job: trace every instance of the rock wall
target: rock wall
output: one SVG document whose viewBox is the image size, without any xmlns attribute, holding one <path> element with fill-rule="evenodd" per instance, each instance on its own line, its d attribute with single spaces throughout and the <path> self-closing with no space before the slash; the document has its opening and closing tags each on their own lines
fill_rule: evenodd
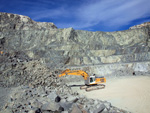
<svg viewBox="0 0 150 113">
<path fill-rule="evenodd" d="M 141 62 L 150 60 L 150 36 L 149 31 L 150 31 L 149 27 L 144 27 L 137 29 L 132 29 L 123 31 L 111 32 L 93 32 L 78 30 L 74 30 L 73 28 L 61 29 L 57 29 L 53 23 L 44 23 L 36 22 L 32 20 L 28 17 L 20 15 L 5 13 L 0 13 L 1 22 L 0 27 L 0 48 L 4 53 L 17 51 L 18 52 L 22 52 L 30 58 L 33 59 L 40 59 L 41 62 L 52 68 L 61 68 L 65 66 L 71 67 L 74 66 L 83 66 L 100 65 L 107 64 L 122 63 Z"/>
<path fill-rule="evenodd" d="M 146 27 L 150 26 L 150 22 L 146 22 L 144 23 L 143 23 L 139 25 L 136 25 L 129 28 L 131 29 L 135 29 L 139 28 Z"/>
</svg>

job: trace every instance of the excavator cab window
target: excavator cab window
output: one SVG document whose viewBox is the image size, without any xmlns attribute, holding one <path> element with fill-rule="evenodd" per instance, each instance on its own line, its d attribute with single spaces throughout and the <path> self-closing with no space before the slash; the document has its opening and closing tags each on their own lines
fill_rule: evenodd
<svg viewBox="0 0 150 113">
<path fill-rule="evenodd" d="M 93 78 L 90 78 L 90 83 L 93 82 Z"/>
<path fill-rule="evenodd" d="M 96 82 L 95 81 L 95 77 L 90 77 L 90 83 Z"/>
</svg>

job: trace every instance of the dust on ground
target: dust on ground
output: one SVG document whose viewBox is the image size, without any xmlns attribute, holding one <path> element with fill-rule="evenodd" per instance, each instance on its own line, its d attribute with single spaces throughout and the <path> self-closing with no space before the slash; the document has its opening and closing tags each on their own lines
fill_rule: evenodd
<svg viewBox="0 0 150 113">
<path fill-rule="evenodd" d="M 106 85 L 105 89 L 97 90 L 89 92 L 87 92 L 84 90 L 80 90 L 79 87 L 72 87 L 73 90 L 78 92 L 80 94 L 84 95 L 89 98 L 96 99 L 105 100 L 111 102 L 111 104 L 120 108 L 125 109 L 131 112 L 136 113 L 148 113 L 150 110 L 150 76 L 125 76 L 127 77 L 111 78 L 107 79 Z"/>
</svg>

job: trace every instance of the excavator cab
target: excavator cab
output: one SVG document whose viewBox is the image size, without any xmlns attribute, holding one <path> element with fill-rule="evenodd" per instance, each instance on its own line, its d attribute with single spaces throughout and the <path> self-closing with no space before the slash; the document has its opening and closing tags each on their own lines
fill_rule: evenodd
<svg viewBox="0 0 150 113">
<path fill-rule="evenodd" d="M 106 82 L 106 80 L 103 76 L 99 77 L 94 76 L 90 76 L 86 79 L 88 80 L 85 80 L 85 84 L 88 85 L 94 85 L 104 83 Z"/>
<path fill-rule="evenodd" d="M 88 80 L 85 80 L 85 84 L 88 85 L 92 85 L 97 84 L 95 78 L 95 76 L 90 76 L 86 79 Z"/>
</svg>

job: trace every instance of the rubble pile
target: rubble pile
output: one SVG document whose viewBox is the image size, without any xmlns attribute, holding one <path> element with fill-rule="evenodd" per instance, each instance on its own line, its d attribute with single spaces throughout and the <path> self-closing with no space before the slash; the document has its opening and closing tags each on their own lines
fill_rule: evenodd
<svg viewBox="0 0 150 113">
<path fill-rule="evenodd" d="M 59 112 L 66 113 L 95 113 L 102 112 L 102 113 L 109 112 L 121 113 L 120 112 L 126 113 L 126 111 L 117 108 L 112 106 L 111 103 L 105 101 L 89 99 L 71 90 L 71 88 L 67 86 L 65 82 L 58 78 L 58 74 L 59 74 L 61 70 L 52 70 L 41 63 L 40 61 L 36 60 L 29 59 L 25 56 L 22 56 L 22 54 L 16 53 L 9 53 L 5 54 L 3 54 L 0 58 L 4 60 L 1 61 L 0 72 L 1 73 L 0 80 L 0 87 L 6 88 L 10 88 L 12 90 L 8 93 L 7 98 L 5 103 L 3 103 L 3 107 L 0 109 L 0 113 L 5 113 L 3 112 L 10 113 L 61 113 Z"/>
<path fill-rule="evenodd" d="M 104 101 L 89 99 L 85 98 L 87 97 L 82 96 L 77 93 L 73 93 L 69 88 L 63 87 L 64 90 L 60 93 L 59 88 L 52 89 L 49 87 L 37 86 L 39 87 L 33 88 L 29 86 L 20 86 L 18 87 L 13 89 L 10 95 L 10 98 L 8 98 L 8 102 L 4 105 L 2 112 L 7 111 L 15 113 L 61 113 L 59 112 L 66 113 L 96 113 L 101 112 L 103 113 L 108 112 L 112 113 L 113 112 L 118 113 L 123 112 L 121 113 L 125 113 L 127 112 L 123 110 L 115 107 L 111 106 L 111 103 Z M 68 90 L 68 92 L 65 92 L 65 90 Z"/>
</svg>

